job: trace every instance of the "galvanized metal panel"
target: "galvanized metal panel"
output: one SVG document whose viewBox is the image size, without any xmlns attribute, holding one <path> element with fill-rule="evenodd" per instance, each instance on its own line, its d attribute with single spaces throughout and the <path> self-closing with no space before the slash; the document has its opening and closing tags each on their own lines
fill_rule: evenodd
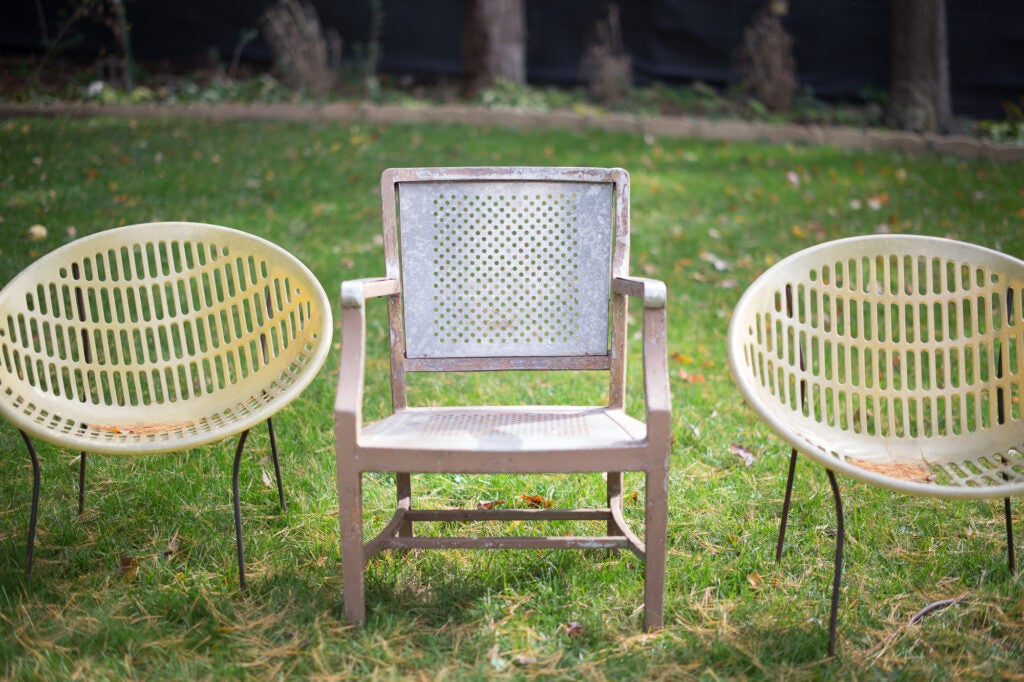
<svg viewBox="0 0 1024 682">
<path fill-rule="evenodd" d="M 609 287 L 614 213 L 613 186 L 609 183 L 523 181 L 507 182 L 404 182 L 399 189 L 399 216 L 407 358 L 599 355 L 608 354 Z"/>
</svg>

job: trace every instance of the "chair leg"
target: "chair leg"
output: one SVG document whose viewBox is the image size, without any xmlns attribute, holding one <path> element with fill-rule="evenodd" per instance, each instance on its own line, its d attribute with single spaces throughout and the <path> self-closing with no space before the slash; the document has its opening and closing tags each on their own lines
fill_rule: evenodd
<svg viewBox="0 0 1024 682">
<path fill-rule="evenodd" d="M 399 506 L 406 502 L 406 508 L 411 508 L 411 475 L 407 472 L 396 472 L 395 476 L 396 486 L 396 500 Z M 412 522 L 407 520 L 401 524 L 397 531 L 398 537 L 413 537 L 413 529 Z"/>
<path fill-rule="evenodd" d="M 644 541 L 645 548 L 644 611 L 644 630 L 651 631 L 661 629 L 663 625 L 665 567 L 667 532 L 668 472 L 664 470 L 653 470 L 646 474 L 645 534 Z"/>
<path fill-rule="evenodd" d="M 621 505 L 622 500 L 623 478 L 622 472 L 611 472 L 606 472 L 607 477 L 606 481 L 607 497 L 606 501 L 609 508 L 613 504 L 617 503 Z M 610 536 L 618 536 L 623 534 L 614 519 L 610 519 L 607 523 L 607 534 Z"/>
<path fill-rule="evenodd" d="M 339 506 L 339 525 L 341 544 L 344 610 L 347 618 L 353 625 L 360 625 L 365 622 L 364 549 L 363 539 L 361 473 L 353 466 L 353 462 L 340 458 L 337 470 Z"/>
<path fill-rule="evenodd" d="M 786 488 L 777 543 L 776 556 L 776 563 L 781 560 L 791 502 L 791 498 L 797 458 L 797 451 L 794 447 L 791 452 Z"/>
<path fill-rule="evenodd" d="M 1007 537 L 1008 559 L 1009 569 L 1011 577 L 1017 575 L 1017 567 L 1012 522 L 1011 498 L 1004 498 L 1004 505 L 1005 521 Z"/>
<path fill-rule="evenodd" d="M 237 558 L 239 570 L 239 580 L 241 589 L 246 590 L 246 580 L 243 542 L 239 495 L 239 470 L 241 457 L 248 434 L 248 429 L 240 435 L 235 454 L 233 467 L 232 482 L 233 500 Z"/>
<path fill-rule="evenodd" d="M 26 567 L 25 571 L 26 577 L 31 575 L 38 510 L 38 505 L 40 486 L 40 469 L 37 454 L 33 444 L 30 438 L 25 432 L 21 431 L 21 435 L 26 445 L 30 455 L 33 469 L 33 486 L 30 518 L 26 557 Z"/>
<path fill-rule="evenodd" d="M 837 522 L 836 537 L 836 544 L 834 560 L 834 572 L 831 603 L 829 631 L 828 656 L 835 656 L 840 586 L 841 584 L 844 541 L 845 536 L 844 529 L 843 508 L 838 484 L 834 473 L 830 468 L 827 473 L 834 497 Z"/>
<path fill-rule="evenodd" d="M 80 517 L 83 513 L 84 509 L 86 471 L 86 451 L 81 451 L 80 456 L 79 481 L 78 498 L 78 513 Z"/>
<path fill-rule="evenodd" d="M 272 418 L 267 418 L 267 424 L 272 456 L 275 472 L 280 507 L 282 511 L 287 511 L 287 508 L 284 496 L 281 472 L 280 468 L 276 436 Z"/>
</svg>

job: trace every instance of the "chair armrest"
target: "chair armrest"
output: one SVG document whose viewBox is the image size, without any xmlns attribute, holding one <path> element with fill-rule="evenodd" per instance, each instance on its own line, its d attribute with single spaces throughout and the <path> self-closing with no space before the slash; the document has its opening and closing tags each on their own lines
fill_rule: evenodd
<svg viewBox="0 0 1024 682">
<path fill-rule="evenodd" d="M 362 307 L 366 299 L 394 295 L 400 292 L 400 284 L 397 279 L 383 277 L 385 278 L 368 278 L 346 281 L 341 284 L 341 300 L 343 308 Z"/>
<path fill-rule="evenodd" d="M 342 308 L 341 331 L 341 354 L 334 408 L 335 414 L 336 437 L 355 438 L 361 426 L 365 365 L 365 301 L 372 298 L 397 295 L 401 289 L 399 280 L 391 278 L 368 278 L 343 282 L 341 289 Z"/>
<path fill-rule="evenodd" d="M 665 308 L 667 300 L 667 290 L 663 281 L 646 278 L 627 276 L 614 278 L 612 288 L 614 293 L 643 299 L 644 308 Z"/>
<path fill-rule="evenodd" d="M 612 283 L 612 289 L 615 294 L 642 299 L 644 307 L 642 324 L 645 408 L 649 443 L 667 445 L 671 437 L 671 395 L 668 378 L 666 313 L 667 291 L 665 284 L 659 280 L 637 277 L 615 277 Z"/>
</svg>

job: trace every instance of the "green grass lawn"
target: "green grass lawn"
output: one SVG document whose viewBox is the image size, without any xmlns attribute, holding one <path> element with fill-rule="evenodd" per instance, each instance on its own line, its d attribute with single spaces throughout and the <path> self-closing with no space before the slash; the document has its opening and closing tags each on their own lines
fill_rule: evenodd
<svg viewBox="0 0 1024 682">
<path fill-rule="evenodd" d="M 624 133 L 539 131 L 433 126 L 24 119 L 0 121 L 0 283 L 40 256 L 76 237 L 111 227 L 154 220 L 192 220 L 231 226 L 266 237 L 294 253 L 321 279 L 338 312 L 341 280 L 383 274 L 378 181 L 386 167 L 430 165 L 619 165 L 632 173 L 633 273 L 666 280 L 669 290 L 669 348 L 674 407 L 665 629 L 657 634 L 641 634 L 642 571 L 630 554 L 522 551 L 385 554 L 371 561 L 367 578 L 368 626 L 354 630 L 343 620 L 331 412 L 338 358 L 336 350 L 314 384 L 276 419 L 289 511 L 279 512 L 268 471 L 266 432 L 254 430 L 241 479 L 250 590 L 238 591 L 230 505 L 231 443 L 190 453 L 134 459 L 91 457 L 86 512 L 78 518 L 75 453 L 41 447 L 43 484 L 34 573 L 23 576 L 31 484 L 30 461 L 14 428 L 0 425 L 0 677 L 89 679 L 270 677 L 630 679 L 741 678 L 1024 678 L 1024 579 L 1008 576 L 1001 504 L 926 500 L 898 496 L 842 479 L 848 536 L 838 658 L 824 660 L 835 519 L 824 471 L 801 460 L 786 556 L 776 565 L 773 549 L 789 451 L 745 408 L 729 376 L 723 343 L 731 310 L 746 285 L 769 265 L 796 250 L 828 239 L 886 231 L 967 239 L 1024 258 L 1024 166 L 819 148 L 657 139 Z M 427 476 L 415 480 L 414 491 L 425 504 L 453 507 L 535 493 L 567 506 L 603 493 L 598 477 Z M 411 396 L 419 402 L 565 400 L 599 390 L 592 377 L 518 374 L 512 377 L 420 378 Z M 387 405 L 384 306 L 370 305 L 367 420 L 383 415 Z M 393 494 L 384 475 L 365 482 L 367 523 L 380 527 Z M 962 599 L 910 626 L 907 619 L 932 601 Z M 729 451 L 733 442 L 748 447 L 758 458 L 750 467 Z M 634 410 L 640 397 L 639 362 L 633 360 L 630 379 Z M 139 563 L 134 576 L 119 570 L 125 556 Z M 31 242 L 29 227 L 45 225 L 47 237 Z M 1020 500 L 1016 512 L 1018 547 L 1023 544 Z M 642 490 L 642 480 L 628 476 L 629 491 Z M 637 520 L 643 512 L 639 503 L 626 511 Z"/>
</svg>

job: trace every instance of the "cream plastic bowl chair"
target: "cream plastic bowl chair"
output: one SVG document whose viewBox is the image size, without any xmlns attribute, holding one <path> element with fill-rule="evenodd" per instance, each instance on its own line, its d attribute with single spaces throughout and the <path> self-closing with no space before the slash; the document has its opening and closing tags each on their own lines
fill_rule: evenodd
<svg viewBox="0 0 1024 682">
<path fill-rule="evenodd" d="M 808 248 L 777 263 L 752 283 L 735 308 L 728 335 L 728 356 L 737 386 L 756 413 L 792 447 L 776 560 L 781 558 L 797 455 L 799 451 L 826 467 L 834 496 L 838 524 L 829 633 L 829 655 L 834 655 L 844 535 L 842 504 L 835 473 L 906 494 L 957 499 L 1003 498 L 1010 572 L 1016 573 L 1010 498 L 1024 493 L 1024 427 L 1020 403 L 1024 382 L 1024 261 L 980 246 L 933 237 L 884 235 L 843 239 Z"/>
<path fill-rule="evenodd" d="M 665 287 L 661 282 L 628 276 L 629 178 L 622 169 L 578 168 L 442 168 L 387 170 L 381 179 L 386 277 L 342 284 L 342 353 L 335 412 L 338 485 L 345 613 L 356 624 L 365 620 L 364 572 L 368 559 L 384 549 L 523 549 L 527 548 L 628 549 L 645 561 L 644 627 L 662 626 L 670 424 L 665 329 Z M 488 370 L 598 370 L 609 375 L 608 404 L 595 406 L 540 405 L 441 407 L 414 407 L 407 405 L 407 372 L 458 372 Z M 607 506 L 587 509 L 420 509 L 413 507 L 410 474 L 420 472 L 541 474 L 603 472 L 607 475 Z M 365 350 L 365 300 L 387 297 L 390 326 L 392 415 L 364 427 L 362 420 Z M 415 522 L 530 521 L 539 520 L 598 521 L 608 533 L 599 536 L 519 537 L 419 537 L 412 532 Z M 624 414 L 627 297 L 642 303 L 645 421 Z M 362 473 L 396 471 L 397 507 L 391 522 L 367 544 L 363 539 Z M 623 470 L 645 473 L 645 532 L 642 540 L 630 530 L 623 516 Z"/>
<path fill-rule="evenodd" d="M 272 415 L 301 393 L 322 366 L 331 343 L 332 323 L 328 301 L 317 279 L 293 256 L 268 241 L 240 231 L 206 224 L 167 222 L 126 226 L 84 237 L 43 256 L 15 277 L 0 293 L 0 414 L 20 431 L 33 462 L 33 485 L 26 568 L 31 573 L 40 483 L 39 463 L 32 438 L 80 452 L 79 514 L 84 504 L 86 453 L 137 455 L 188 450 L 238 434 L 232 481 L 239 580 L 246 587 L 238 487 L 239 466 L 248 430 L 267 421 L 280 505 L 285 507 Z"/>
</svg>

